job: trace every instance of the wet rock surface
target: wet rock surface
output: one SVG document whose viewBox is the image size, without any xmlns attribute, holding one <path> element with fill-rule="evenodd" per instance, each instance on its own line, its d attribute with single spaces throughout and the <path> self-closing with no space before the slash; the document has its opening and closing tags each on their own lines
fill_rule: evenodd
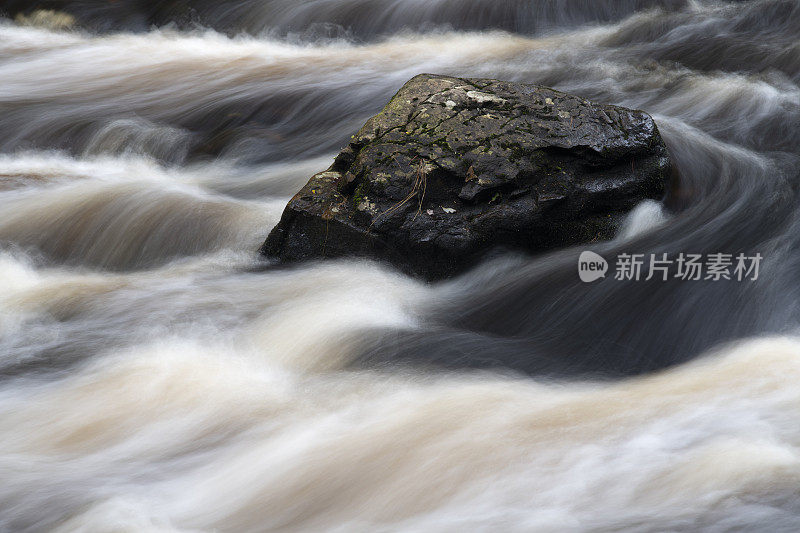
<svg viewBox="0 0 800 533">
<path fill-rule="evenodd" d="M 465 79 L 425 74 L 409 80 L 382 111 L 367 122 L 327 170 L 312 177 L 305 187 L 289 202 L 280 221 L 265 242 L 261 252 L 284 262 L 351 255 L 385 259 L 409 274 L 436 280 L 461 272 L 491 252 L 504 249 L 539 252 L 554 248 L 612 238 L 621 215 L 645 198 L 661 199 L 670 173 L 668 152 L 651 117 L 644 112 L 595 103 L 545 87 L 485 79 Z"/>
</svg>

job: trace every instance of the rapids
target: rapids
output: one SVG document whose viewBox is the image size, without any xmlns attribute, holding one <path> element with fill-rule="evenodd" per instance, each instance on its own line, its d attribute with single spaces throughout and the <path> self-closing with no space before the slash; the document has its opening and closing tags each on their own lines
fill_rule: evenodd
<svg viewBox="0 0 800 533">
<path fill-rule="evenodd" d="M 55 2 L 77 19 L 70 30 L 24 25 L 15 13 L 38 2 L 0 1 L 0 132 L 0 531 L 681 531 L 800 530 L 800 53 L 800 0 L 596 0 L 372 0 L 194 0 L 190 16 L 176 16 L 170 2 Z M 346 259 L 274 269 L 255 253 L 288 200 L 408 78 L 423 72 L 539 83 L 599 101 L 645 110 L 654 116 L 677 168 L 677 179 L 665 205 L 647 201 L 632 212 L 615 240 L 534 257 L 500 256 L 447 283 L 425 284 L 375 262 Z M 764 257 L 757 281 L 580 281 L 575 265 L 584 248 L 610 258 L 622 253 L 759 253 Z"/>
</svg>

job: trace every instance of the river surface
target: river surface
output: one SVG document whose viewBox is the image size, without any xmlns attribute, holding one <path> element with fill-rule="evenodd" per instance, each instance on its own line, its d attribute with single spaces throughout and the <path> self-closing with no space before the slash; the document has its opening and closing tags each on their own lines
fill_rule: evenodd
<svg viewBox="0 0 800 533">
<path fill-rule="evenodd" d="M 31 2 L 4 2 L 9 18 L 0 20 L 0 531 L 165 532 L 355 531 L 492 532 L 637 531 L 799 531 L 800 518 L 800 0 L 618 0 L 194 0 L 191 12 L 172 18 L 166 2 L 60 2 L 71 15 L 30 15 Z M 679 174 L 666 205 L 646 201 L 629 216 L 615 240 L 537 256 L 503 255 L 445 283 L 424 284 L 377 262 L 350 259 L 272 269 L 256 252 L 289 199 L 409 78 L 421 72 L 531 82 L 653 114 Z M 587 248 L 611 260 L 620 254 L 761 254 L 757 280 L 615 280 L 613 265 L 605 279 L 586 284 L 578 278 L 577 258 Z"/>
</svg>

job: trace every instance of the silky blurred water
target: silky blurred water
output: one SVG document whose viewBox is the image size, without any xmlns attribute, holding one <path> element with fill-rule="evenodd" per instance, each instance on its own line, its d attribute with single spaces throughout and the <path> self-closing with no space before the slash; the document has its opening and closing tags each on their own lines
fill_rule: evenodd
<svg viewBox="0 0 800 533">
<path fill-rule="evenodd" d="M 797 336 L 800 265 L 800 1 L 533 1 L 435 0 L 197 1 L 181 2 L 1 2 L 7 17 L 0 24 L 0 478 L 0 531 L 796 531 L 800 526 L 800 341 Z M 371 260 L 340 260 L 274 269 L 255 253 L 293 193 L 328 164 L 350 136 L 411 77 L 422 72 L 507 79 L 550 86 L 595 100 L 644 110 L 653 115 L 675 162 L 677 176 L 665 204 L 647 201 L 630 214 L 615 240 L 589 246 L 608 259 L 622 253 L 761 253 L 763 261 L 756 281 L 580 281 L 576 266 L 582 247 L 541 255 L 496 257 L 455 280 L 428 285 Z M 33 11 L 55 6 L 71 18 L 65 26 Z"/>
</svg>

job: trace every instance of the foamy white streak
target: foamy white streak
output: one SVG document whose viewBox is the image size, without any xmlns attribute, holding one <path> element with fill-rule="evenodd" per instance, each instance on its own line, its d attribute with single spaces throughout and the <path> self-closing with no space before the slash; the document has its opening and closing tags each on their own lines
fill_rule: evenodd
<svg viewBox="0 0 800 533">
<path fill-rule="evenodd" d="M 800 341 L 772 338 L 726 349 L 712 358 L 658 375 L 612 385 L 551 385 L 481 376 L 428 379 L 339 372 L 328 376 L 304 377 L 269 366 L 243 352 L 179 342 L 140 347 L 117 357 L 102 359 L 68 380 L 28 387 L 23 391 L 5 387 L 0 426 L 1 467 L 5 472 L 0 500 L 18 503 L 5 522 L 53 524 L 70 515 L 69 528 L 114 523 L 125 530 L 151 523 L 163 528 L 234 531 L 337 529 L 354 531 L 495 529 L 556 531 L 592 529 L 693 528 L 716 523 L 721 529 L 756 525 L 760 519 L 779 520 L 792 510 L 800 471 L 800 439 L 796 414 L 800 408 L 800 393 L 787 384 L 800 379 Z M 757 509 L 746 501 L 762 502 Z"/>
</svg>

